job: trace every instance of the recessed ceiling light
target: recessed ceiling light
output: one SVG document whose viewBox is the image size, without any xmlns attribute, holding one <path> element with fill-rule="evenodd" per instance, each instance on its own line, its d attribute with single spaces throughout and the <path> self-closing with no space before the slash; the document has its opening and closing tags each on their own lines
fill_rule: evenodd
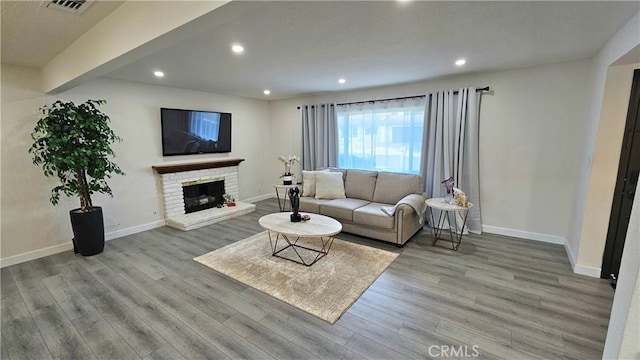
<svg viewBox="0 0 640 360">
<path fill-rule="evenodd" d="M 455 65 L 460 66 L 464 65 L 466 62 L 466 60 L 464 59 L 458 59 L 455 63 Z"/>
<path fill-rule="evenodd" d="M 347 83 L 345 82 L 347 81 L 343 78 L 342 78 L 337 81 L 341 84 Z"/>
<path fill-rule="evenodd" d="M 233 46 L 232 44 L 232 51 L 236 53 L 242 53 L 244 51 L 244 47 L 238 44 L 234 44 Z"/>
<path fill-rule="evenodd" d="M 266 89 L 262 92 L 266 95 L 269 95 L 271 93 L 270 90 Z"/>
<path fill-rule="evenodd" d="M 154 71 L 153 75 L 154 74 L 157 77 L 164 77 L 164 73 L 161 71 Z"/>
</svg>

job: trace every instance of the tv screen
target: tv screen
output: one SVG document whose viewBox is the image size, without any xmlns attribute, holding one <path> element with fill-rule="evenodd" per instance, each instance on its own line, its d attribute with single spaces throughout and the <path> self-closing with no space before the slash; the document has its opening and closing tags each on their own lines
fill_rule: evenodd
<svg viewBox="0 0 640 360">
<path fill-rule="evenodd" d="M 161 122 L 162 134 L 163 156 L 196 154 L 211 153 L 224 153 L 231 152 L 231 114 L 218 112 L 161 108 Z"/>
</svg>

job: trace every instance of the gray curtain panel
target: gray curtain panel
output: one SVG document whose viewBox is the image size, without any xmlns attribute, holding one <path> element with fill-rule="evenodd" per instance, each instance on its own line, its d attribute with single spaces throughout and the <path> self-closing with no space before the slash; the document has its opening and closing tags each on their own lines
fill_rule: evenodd
<svg viewBox="0 0 640 360">
<path fill-rule="evenodd" d="M 336 108 L 335 104 L 317 104 L 301 106 L 302 132 L 303 139 L 302 166 L 303 170 L 315 170 L 319 168 L 334 167 L 338 167 L 338 133 Z"/>
<path fill-rule="evenodd" d="M 443 91 L 427 94 L 425 109 L 425 120 L 424 124 L 421 174 L 425 180 L 425 191 L 429 197 L 444 197 L 447 193 L 441 182 L 453 176 L 456 186 L 466 193 L 473 205 L 468 214 L 468 230 L 475 233 L 481 233 L 481 213 L 479 187 L 479 109 L 481 93 L 477 93 L 475 87 L 458 90 L 456 95 L 454 90 Z"/>
</svg>

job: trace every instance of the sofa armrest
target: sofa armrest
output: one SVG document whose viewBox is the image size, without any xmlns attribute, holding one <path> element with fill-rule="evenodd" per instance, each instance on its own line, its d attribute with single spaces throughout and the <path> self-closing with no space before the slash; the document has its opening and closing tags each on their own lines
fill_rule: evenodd
<svg viewBox="0 0 640 360">
<path fill-rule="evenodd" d="M 399 200 L 395 206 L 399 209 L 404 208 L 406 213 L 406 210 L 407 207 L 414 211 L 421 216 L 423 215 L 426 210 L 426 197 L 423 195 L 414 194 L 410 194 Z"/>
<path fill-rule="evenodd" d="M 416 212 L 413 207 L 407 204 L 399 205 L 395 214 L 395 221 L 396 237 L 395 241 L 398 246 L 404 246 L 405 242 L 412 236 L 423 226 L 424 214 Z"/>
<path fill-rule="evenodd" d="M 401 212 L 408 214 L 414 213 L 416 212 L 414 208 L 412 206 L 402 203 L 404 204 L 399 204 L 397 205 L 396 214 L 398 214 Z"/>
</svg>

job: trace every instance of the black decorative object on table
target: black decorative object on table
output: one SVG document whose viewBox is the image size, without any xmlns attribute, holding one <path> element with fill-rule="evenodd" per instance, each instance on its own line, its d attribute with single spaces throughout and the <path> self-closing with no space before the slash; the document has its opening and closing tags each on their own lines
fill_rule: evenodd
<svg viewBox="0 0 640 360">
<path fill-rule="evenodd" d="M 290 216 L 290 221 L 293 222 L 299 222 L 302 220 L 302 216 L 299 214 L 300 196 L 300 190 L 297 186 L 293 188 L 289 189 L 289 197 L 291 204 L 291 208 L 293 213 Z"/>
</svg>

